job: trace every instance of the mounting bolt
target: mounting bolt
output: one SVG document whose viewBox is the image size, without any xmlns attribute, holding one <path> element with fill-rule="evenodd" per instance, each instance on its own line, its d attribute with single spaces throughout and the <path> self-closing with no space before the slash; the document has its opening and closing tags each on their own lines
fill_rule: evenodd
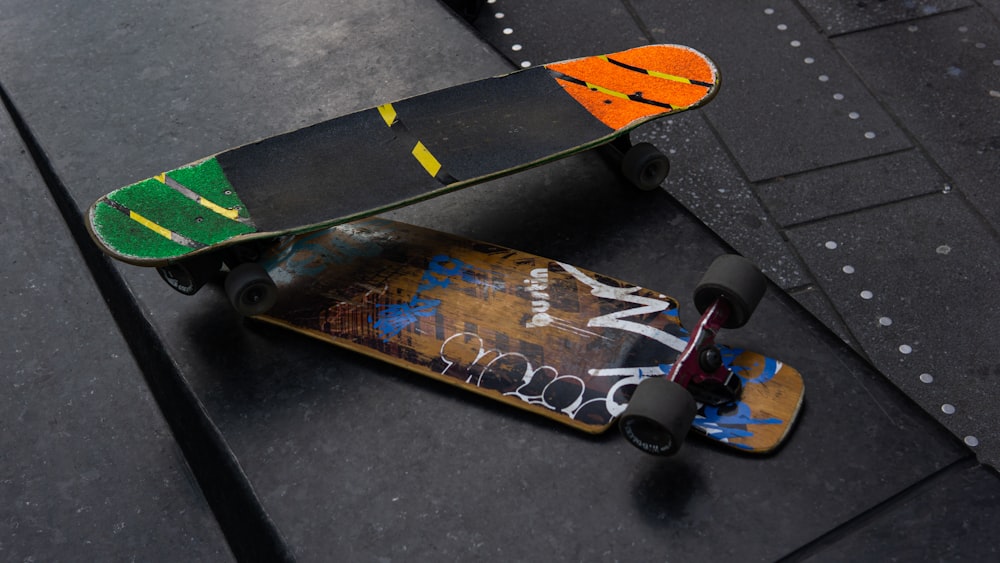
<svg viewBox="0 0 1000 563">
<path fill-rule="evenodd" d="M 723 366 L 722 356 L 720 350 L 714 345 L 712 346 L 706 346 L 699 351 L 699 365 L 702 371 L 707 374 L 710 374 L 715 372 Z"/>
</svg>

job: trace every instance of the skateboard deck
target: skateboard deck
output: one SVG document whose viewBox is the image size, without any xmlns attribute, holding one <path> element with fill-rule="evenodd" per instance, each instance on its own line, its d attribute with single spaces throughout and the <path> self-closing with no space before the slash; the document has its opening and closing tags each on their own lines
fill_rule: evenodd
<svg viewBox="0 0 1000 563">
<path fill-rule="evenodd" d="M 436 91 L 340 117 L 316 125 L 229 150 L 114 191 L 95 202 L 88 212 L 88 229 L 104 252 L 122 261 L 145 266 L 163 266 L 236 243 L 319 229 L 372 215 L 515 172 L 611 142 L 644 122 L 707 103 L 717 92 L 718 72 L 710 60 L 691 48 L 674 45 L 651 45 L 611 54 L 554 63 Z"/>
<path fill-rule="evenodd" d="M 624 410 L 634 389 L 645 378 L 668 375 L 671 364 L 686 345 L 688 333 L 680 324 L 676 299 L 560 262 L 490 244 L 378 218 L 371 218 L 285 239 L 268 250 L 260 261 L 278 286 L 278 302 L 261 320 L 273 323 L 535 413 L 586 432 L 598 434 L 608 429 Z M 802 404 L 804 385 L 799 372 L 780 361 L 749 350 L 722 347 L 722 360 L 744 383 L 740 401 L 720 406 L 699 405 L 692 430 L 727 446 L 751 452 L 771 452 L 789 433 Z"/>
</svg>

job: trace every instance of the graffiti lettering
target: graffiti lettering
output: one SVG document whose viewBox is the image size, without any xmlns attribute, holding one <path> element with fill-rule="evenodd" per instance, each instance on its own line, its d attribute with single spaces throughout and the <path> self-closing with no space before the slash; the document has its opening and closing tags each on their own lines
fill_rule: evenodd
<svg viewBox="0 0 1000 563">
<path fill-rule="evenodd" d="M 530 272 L 531 279 L 525 280 L 526 290 L 530 292 L 533 317 L 526 323 L 526 327 L 531 328 L 548 326 L 552 323 L 553 319 L 548 313 L 550 307 L 549 300 L 549 296 L 546 292 L 548 285 L 548 270 L 545 268 L 537 268 Z"/>
<path fill-rule="evenodd" d="M 571 265 L 559 263 L 560 267 L 580 282 L 591 288 L 591 294 L 596 297 L 620 301 L 635 304 L 640 306 L 628 310 L 620 311 L 593 318 L 588 322 L 588 326 L 610 328 L 632 332 L 652 339 L 665 345 L 679 352 L 684 350 L 687 341 L 661 330 L 644 324 L 626 320 L 628 318 L 653 313 L 659 313 L 671 308 L 674 304 L 669 301 L 633 295 L 642 289 L 636 286 L 627 288 L 610 286 L 602 283 L 590 277 Z"/>
<path fill-rule="evenodd" d="M 681 338 L 654 327 L 628 320 L 630 317 L 667 312 L 674 306 L 670 300 L 663 300 L 634 295 L 642 289 L 638 287 L 616 287 L 605 284 L 587 275 L 575 267 L 564 263 L 557 264 L 579 282 L 591 288 L 591 294 L 597 297 L 639 305 L 630 309 L 614 312 L 593 318 L 588 321 L 588 327 L 607 328 L 631 332 L 654 340 L 676 351 L 683 351 L 687 341 Z M 525 280 L 526 289 L 531 292 L 533 317 L 525 324 L 529 328 L 538 328 L 552 325 L 554 318 L 548 313 L 549 305 L 549 295 L 543 292 L 548 289 L 548 269 L 540 268 L 531 272 L 531 280 Z M 664 375 L 669 372 L 670 365 L 605 368 L 593 368 L 588 371 L 589 375 L 598 376 L 639 378 L 643 376 Z"/>
<path fill-rule="evenodd" d="M 608 421 L 624 412 L 626 404 L 624 398 L 630 395 L 622 392 L 627 388 L 638 384 L 639 376 L 621 379 L 612 385 L 605 394 L 587 398 L 587 384 L 581 377 L 571 374 L 562 374 L 556 367 L 549 365 L 535 366 L 529 358 L 523 354 L 487 348 L 481 336 L 470 332 L 463 332 L 452 335 L 444 341 L 440 349 L 440 356 L 445 366 L 441 374 L 484 389 L 489 389 L 533 405 L 538 405 L 574 418 L 586 409 L 591 413 L 595 410 L 605 413 L 604 417 Z"/>
</svg>

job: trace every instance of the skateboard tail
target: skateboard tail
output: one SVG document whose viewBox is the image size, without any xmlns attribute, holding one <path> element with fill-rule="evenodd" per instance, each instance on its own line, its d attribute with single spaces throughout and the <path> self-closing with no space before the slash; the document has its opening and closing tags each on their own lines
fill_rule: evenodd
<svg viewBox="0 0 1000 563">
<path fill-rule="evenodd" d="M 88 211 L 88 227 L 93 238 L 110 254 L 123 261 L 143 265 L 179 259 L 198 251 L 256 231 L 244 205 L 214 157 L 114 190 L 96 202 Z"/>
<path fill-rule="evenodd" d="M 719 85 L 717 69 L 709 59 L 694 49 L 678 45 L 651 45 L 608 55 L 588 57 L 546 65 L 564 89 L 596 118 L 612 129 L 628 130 L 643 122 L 669 112 L 690 109 L 705 104 L 715 96 Z"/>
<path fill-rule="evenodd" d="M 751 453 L 769 453 L 782 444 L 793 426 L 802 406 L 804 397 L 804 385 L 801 375 L 787 364 L 754 352 L 722 347 L 725 363 L 742 381 L 742 396 L 738 402 L 719 406 L 701 405 L 692 424 L 692 431 L 730 447 Z"/>
</svg>

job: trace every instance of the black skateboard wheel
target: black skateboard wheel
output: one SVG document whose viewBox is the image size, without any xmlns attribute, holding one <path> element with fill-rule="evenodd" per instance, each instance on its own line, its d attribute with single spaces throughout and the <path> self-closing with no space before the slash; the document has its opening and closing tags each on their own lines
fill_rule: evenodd
<svg viewBox="0 0 1000 563">
<path fill-rule="evenodd" d="M 206 254 L 157 268 L 157 272 L 168 285 L 177 291 L 185 295 L 194 295 L 203 286 L 220 273 L 222 266 L 222 261 L 216 254 Z"/>
<path fill-rule="evenodd" d="M 236 311 L 245 316 L 253 316 L 263 314 L 270 310 L 277 300 L 277 288 L 265 269 L 259 264 L 251 262 L 238 265 L 230 272 L 225 281 L 225 290 L 228 298 Z"/>
<path fill-rule="evenodd" d="M 645 379 L 639 384 L 619 422 L 619 428 L 626 439 L 637 448 L 654 455 L 668 456 L 676 454 L 680 449 L 696 414 L 697 407 L 692 395 L 680 385 L 662 377 Z"/>
<path fill-rule="evenodd" d="M 670 161 L 661 151 L 651 144 L 646 142 L 636 144 L 628 149 L 623 156 L 621 164 L 621 170 L 626 179 L 642 190 L 647 191 L 657 188 L 666 178 L 670 169 Z"/>
<path fill-rule="evenodd" d="M 723 299 L 730 305 L 731 313 L 723 327 L 728 328 L 738 328 L 746 324 L 766 291 L 767 279 L 752 262 L 738 255 L 722 255 L 717 258 L 706 271 L 694 292 L 694 302 L 699 312 L 703 313 L 716 299 Z"/>
</svg>

